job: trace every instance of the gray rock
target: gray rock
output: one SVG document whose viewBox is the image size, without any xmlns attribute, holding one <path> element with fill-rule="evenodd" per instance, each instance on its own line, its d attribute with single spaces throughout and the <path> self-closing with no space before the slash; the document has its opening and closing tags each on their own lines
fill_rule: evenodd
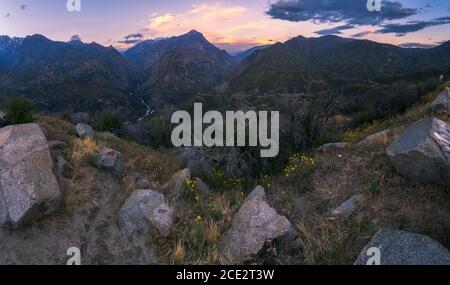
<svg viewBox="0 0 450 285">
<path fill-rule="evenodd" d="M 167 237 L 170 233 L 174 222 L 174 210 L 166 203 L 164 195 L 156 191 L 150 190 L 135 190 L 126 201 L 119 214 L 119 225 L 126 237 L 130 239 L 145 237 L 155 228 L 161 236 Z"/>
<path fill-rule="evenodd" d="M 53 141 L 48 141 L 48 145 L 51 151 L 52 150 L 63 149 L 68 148 L 68 144 L 64 142 L 56 140 L 51 140 Z"/>
<path fill-rule="evenodd" d="M 96 165 L 100 168 L 107 170 L 112 171 L 114 175 L 121 176 L 123 171 L 123 165 L 121 157 L 121 153 L 112 149 L 106 147 L 101 149 L 99 153 L 96 156 Z"/>
<path fill-rule="evenodd" d="M 148 179 L 144 178 L 138 178 L 137 180 L 136 178 L 135 184 L 138 189 L 148 189 L 150 186 L 150 181 Z"/>
<path fill-rule="evenodd" d="M 62 156 L 58 155 L 56 158 L 56 169 L 60 174 L 64 173 L 68 165 L 68 163 Z"/>
<path fill-rule="evenodd" d="M 431 105 L 432 107 L 432 111 L 436 113 L 450 113 L 450 87 L 447 87 L 442 91 L 432 103 Z"/>
<path fill-rule="evenodd" d="M 6 115 L 4 112 L 0 111 L 0 120 L 4 120 Z"/>
<path fill-rule="evenodd" d="M 354 264 L 359 265 L 366 265 L 373 254 L 368 253 L 370 248 L 379 248 L 381 256 L 380 263 L 382 265 L 450 265 L 450 253 L 448 250 L 435 240 L 427 236 L 384 228 L 381 228 L 375 235 L 362 251 Z"/>
<path fill-rule="evenodd" d="M 77 123 L 85 123 L 89 121 L 89 114 L 86 112 L 77 112 L 79 113 L 74 113 L 70 115 L 70 118 L 72 122 Z"/>
<path fill-rule="evenodd" d="M 82 138 L 88 137 L 94 139 L 95 137 L 96 136 L 94 131 L 90 125 L 82 123 L 78 123 L 80 124 L 77 124 L 75 128 L 76 128 L 77 135 Z"/>
<path fill-rule="evenodd" d="M 360 194 L 353 196 L 338 207 L 332 211 L 332 215 L 339 216 L 341 215 L 347 217 L 351 216 L 356 209 L 358 205 L 364 201 L 365 199 L 364 195 Z"/>
<path fill-rule="evenodd" d="M 390 131 L 391 130 L 387 129 L 368 136 L 357 144 L 357 146 L 362 147 L 371 147 L 381 145 L 385 146 L 388 142 L 388 139 Z"/>
<path fill-rule="evenodd" d="M 321 146 L 317 149 L 318 151 L 323 152 L 333 150 L 340 150 L 345 149 L 345 148 L 350 146 L 352 144 L 344 142 L 340 142 L 338 143 L 331 143 L 325 144 Z"/>
<path fill-rule="evenodd" d="M 186 179 L 190 179 L 190 169 L 186 168 L 174 174 L 170 180 L 163 186 L 163 190 L 167 193 L 169 194 L 170 201 L 172 201 L 175 203 L 181 199 L 182 198 L 182 194 L 183 186 L 186 180 Z"/>
<path fill-rule="evenodd" d="M 0 225 L 4 225 L 15 228 L 23 224 L 54 212 L 59 208 L 61 197 L 60 189 L 56 179 L 52 171 L 53 165 L 46 139 L 40 127 L 36 124 L 23 124 L 21 125 L 13 125 L 0 129 Z"/>
<path fill-rule="evenodd" d="M 233 258 L 238 262 L 242 261 L 253 255 L 257 254 L 263 247 L 266 241 L 284 237 L 291 234 L 293 231 L 291 224 L 286 217 L 279 215 L 265 200 L 265 190 L 259 185 L 247 198 L 239 210 L 233 218 L 232 225 L 230 229 L 225 233 L 220 242 L 220 250 L 223 255 Z"/>
<path fill-rule="evenodd" d="M 395 141 L 387 148 L 386 153 L 389 158 L 399 172 L 404 176 L 416 181 L 424 183 L 433 183 L 448 186 L 450 185 L 450 125 L 443 121 L 436 118 L 427 118 L 412 125 Z"/>
</svg>

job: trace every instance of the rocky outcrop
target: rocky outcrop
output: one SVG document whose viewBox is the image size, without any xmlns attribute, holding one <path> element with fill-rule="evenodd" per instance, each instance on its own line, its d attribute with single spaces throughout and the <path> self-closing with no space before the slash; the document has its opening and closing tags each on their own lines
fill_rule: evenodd
<svg viewBox="0 0 450 285">
<path fill-rule="evenodd" d="M 186 179 L 190 179 L 190 171 L 187 167 L 186 169 L 181 170 L 174 174 L 170 180 L 163 186 L 164 191 L 169 195 L 170 200 L 176 203 L 180 201 L 182 197 L 182 193 L 184 182 L 185 184 Z"/>
<path fill-rule="evenodd" d="M 107 170 L 112 171 L 113 174 L 117 176 L 121 176 L 123 171 L 123 165 L 121 155 L 121 153 L 112 149 L 106 147 L 101 149 L 99 153 L 96 156 L 96 165 L 100 168 Z"/>
<path fill-rule="evenodd" d="M 342 150 L 352 145 L 349 143 L 344 142 L 340 142 L 338 143 L 331 143 L 325 144 L 321 146 L 317 149 L 318 151 L 323 152 L 334 150 Z"/>
<path fill-rule="evenodd" d="M 68 144 L 64 142 L 56 140 L 51 140 L 53 141 L 48 141 L 48 145 L 50 150 L 55 150 L 68 148 Z"/>
<path fill-rule="evenodd" d="M 450 265 L 450 252 L 435 240 L 427 236 L 384 228 L 381 228 L 375 235 L 362 251 L 356 261 L 355 265 L 363 265 L 372 264 L 374 258 L 378 258 L 374 254 L 373 249 L 378 249 L 380 254 L 379 261 L 379 265 Z"/>
<path fill-rule="evenodd" d="M 370 147 L 382 145 L 385 146 L 388 142 L 389 135 L 390 131 L 391 130 L 387 129 L 368 136 L 364 139 L 356 144 L 358 145 L 356 146 L 363 147 Z"/>
<path fill-rule="evenodd" d="M 59 155 L 56 158 L 56 169 L 58 173 L 62 174 L 66 171 L 68 167 L 68 163 L 65 159 L 65 158 Z"/>
<path fill-rule="evenodd" d="M 90 125 L 83 123 L 78 123 L 75 128 L 78 136 L 82 138 L 86 138 L 87 137 L 93 139 L 94 139 L 96 135 L 95 132 Z"/>
<path fill-rule="evenodd" d="M 80 112 L 76 113 L 72 113 L 70 116 L 71 121 L 74 123 L 85 123 L 89 121 L 90 117 L 88 113 L 86 112 Z"/>
<path fill-rule="evenodd" d="M 353 196 L 338 207 L 332 211 L 332 215 L 337 216 L 341 216 L 348 217 L 352 215 L 353 213 L 357 208 L 365 199 L 364 195 L 360 194 Z"/>
<path fill-rule="evenodd" d="M 170 234 L 174 221 L 174 210 L 166 203 L 164 195 L 156 191 L 150 190 L 135 190 L 126 201 L 119 214 L 119 221 L 120 227 L 127 238 L 131 239 L 145 237 L 155 228 L 159 234 L 166 237 Z"/>
<path fill-rule="evenodd" d="M 450 125 L 443 121 L 436 118 L 428 118 L 414 124 L 410 127 L 393 143 L 387 148 L 386 153 L 389 158 L 399 172 L 404 176 L 416 181 L 424 183 L 433 183 L 448 186 L 450 185 Z"/>
<path fill-rule="evenodd" d="M 139 178 L 135 180 L 135 184 L 137 189 L 146 189 L 150 188 L 150 181 L 146 178 Z"/>
<path fill-rule="evenodd" d="M 21 125 L 13 125 L 0 129 L 0 225 L 4 225 L 12 227 L 17 227 L 22 224 L 54 212 L 59 208 L 61 197 L 60 189 L 56 179 L 52 171 L 53 164 L 46 139 L 40 127 L 36 124 L 25 124 Z"/>
<path fill-rule="evenodd" d="M 436 113 L 450 113 L 450 87 L 447 87 L 442 91 L 432 103 L 432 111 Z"/>
<path fill-rule="evenodd" d="M 267 240 L 272 240 L 289 236 L 295 232 L 286 217 L 280 215 L 266 202 L 264 189 L 259 185 L 247 198 L 239 210 L 233 218 L 232 225 L 230 229 L 225 233 L 220 242 L 220 250 L 223 255 L 234 259 L 239 262 L 244 260 L 253 255 L 257 254 L 263 247 Z"/>
</svg>

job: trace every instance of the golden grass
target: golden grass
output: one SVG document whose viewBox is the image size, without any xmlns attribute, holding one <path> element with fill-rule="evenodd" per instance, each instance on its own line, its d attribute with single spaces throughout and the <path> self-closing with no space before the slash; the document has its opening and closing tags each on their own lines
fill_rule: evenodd
<svg viewBox="0 0 450 285">
<path fill-rule="evenodd" d="M 184 245 L 181 241 L 178 241 L 175 246 L 172 253 L 171 257 L 174 264 L 183 264 L 184 260 L 185 262 L 186 253 L 186 249 Z"/>
<path fill-rule="evenodd" d="M 212 221 L 210 220 L 209 222 L 208 220 L 204 228 L 204 234 L 208 245 L 214 245 L 218 242 L 221 235 L 221 226 L 218 222 Z"/>
<path fill-rule="evenodd" d="M 95 156 L 101 148 L 99 144 L 94 140 L 90 138 L 78 138 L 80 139 L 75 139 L 73 145 L 73 150 L 71 156 L 72 161 L 79 164 L 80 163 L 94 163 L 95 157 Z"/>
</svg>

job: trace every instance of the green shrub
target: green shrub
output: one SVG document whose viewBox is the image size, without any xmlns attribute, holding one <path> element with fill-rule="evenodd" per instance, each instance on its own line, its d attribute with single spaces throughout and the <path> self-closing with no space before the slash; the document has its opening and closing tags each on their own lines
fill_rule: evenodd
<svg viewBox="0 0 450 285">
<path fill-rule="evenodd" d="M 123 127 L 122 126 L 119 115 L 117 113 L 108 111 L 103 111 L 101 114 L 99 119 L 95 126 L 96 129 L 100 131 L 106 131 L 110 132 L 119 130 Z"/>
<path fill-rule="evenodd" d="M 27 99 L 23 97 L 9 97 L 6 101 L 4 109 L 5 111 L 5 119 L 6 123 L 11 124 L 18 124 L 29 123 L 34 121 L 33 115 L 34 107 L 31 102 Z"/>
<path fill-rule="evenodd" d="M 165 117 L 161 116 L 157 116 L 150 119 L 147 125 L 146 129 L 151 141 L 151 145 L 156 148 L 159 147 L 164 147 L 171 146 L 170 133 L 171 135 L 171 127 L 169 121 Z"/>
</svg>

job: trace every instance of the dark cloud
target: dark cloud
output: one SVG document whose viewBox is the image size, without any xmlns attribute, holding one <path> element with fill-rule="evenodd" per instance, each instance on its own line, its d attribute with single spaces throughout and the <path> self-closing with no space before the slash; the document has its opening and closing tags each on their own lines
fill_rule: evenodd
<svg viewBox="0 0 450 285">
<path fill-rule="evenodd" d="M 448 24 L 450 24 L 450 16 L 446 17 L 437 18 L 429 21 L 418 21 L 410 22 L 403 24 L 390 24 L 382 25 L 382 29 L 379 30 L 378 33 L 386 34 L 391 33 L 395 33 L 397 37 L 403 36 L 409 33 L 414 32 L 430 27 Z"/>
<path fill-rule="evenodd" d="M 132 33 L 134 34 L 130 34 L 124 37 L 124 39 L 142 39 L 144 37 L 142 33 Z"/>
<path fill-rule="evenodd" d="M 376 31 L 371 30 L 367 30 L 367 31 L 360 32 L 353 35 L 351 37 L 357 38 L 361 38 L 369 35 L 374 33 Z"/>
<path fill-rule="evenodd" d="M 127 44 L 135 44 L 141 42 L 144 37 L 145 36 L 141 33 L 134 33 L 132 34 L 126 35 L 123 40 L 118 41 L 118 43 Z"/>
<path fill-rule="evenodd" d="M 9 13 L 8 13 L 4 16 L 7 18 L 8 18 L 12 15 Z"/>
<path fill-rule="evenodd" d="M 355 27 L 351 25 L 341 25 L 343 26 L 338 26 L 333 28 L 320 30 L 315 32 L 316 34 L 323 35 L 333 35 L 342 34 L 342 31 L 345 30 L 353 29 Z"/>
<path fill-rule="evenodd" d="M 310 20 L 319 23 L 330 23 L 345 22 L 351 25 L 378 25 L 387 20 L 394 20 L 403 19 L 420 13 L 417 9 L 404 7 L 400 2 L 387 0 L 382 1 L 382 10 L 379 12 L 369 12 L 367 9 L 367 0 L 280 0 L 274 4 L 271 4 L 270 8 L 266 13 L 273 18 L 297 22 Z"/>
<path fill-rule="evenodd" d="M 28 5 L 21 4 L 23 5 L 20 5 L 21 10 L 26 10 L 27 6 Z"/>
<path fill-rule="evenodd" d="M 141 42 L 141 40 L 135 39 L 128 39 L 123 40 L 117 42 L 119 43 L 126 44 L 135 44 Z"/>
</svg>

